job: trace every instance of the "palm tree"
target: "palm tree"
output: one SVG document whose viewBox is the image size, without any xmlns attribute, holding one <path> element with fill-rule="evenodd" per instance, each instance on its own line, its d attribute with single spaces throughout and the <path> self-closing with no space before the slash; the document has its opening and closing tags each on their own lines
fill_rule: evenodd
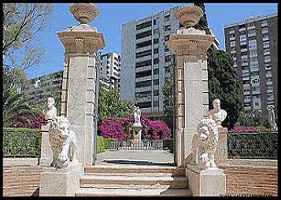
<svg viewBox="0 0 281 200">
<path fill-rule="evenodd" d="M 3 66 L 3 103 L 2 101 L 3 109 L 3 125 L 6 126 L 19 122 L 24 122 L 25 117 L 30 114 L 31 114 L 31 109 L 28 104 L 28 101 L 27 94 L 22 92 L 21 89 L 27 79 L 26 78 L 24 72 L 17 69 L 11 68 L 7 66 Z"/>
<path fill-rule="evenodd" d="M 27 97 L 25 93 L 18 93 L 14 91 L 3 91 L 3 124 L 4 126 L 8 126 L 15 123 L 20 122 L 24 123 L 25 121 L 26 116 L 31 114 L 31 109 L 28 104 L 27 101 Z"/>
</svg>

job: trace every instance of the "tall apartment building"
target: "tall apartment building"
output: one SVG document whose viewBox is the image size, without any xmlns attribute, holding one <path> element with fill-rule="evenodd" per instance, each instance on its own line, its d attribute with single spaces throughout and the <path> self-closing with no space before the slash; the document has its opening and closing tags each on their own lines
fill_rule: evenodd
<svg viewBox="0 0 281 200">
<path fill-rule="evenodd" d="M 55 100 L 60 99 L 62 88 L 62 83 L 63 71 L 61 70 L 56 72 L 38 77 L 29 80 L 30 82 L 25 90 L 27 92 L 30 94 L 29 105 L 34 105 L 42 103 L 46 103 L 49 96 L 51 96 L 55 98 Z"/>
<path fill-rule="evenodd" d="M 167 11 L 163 11 L 148 17 L 141 19 L 132 21 L 122 25 L 121 52 L 121 100 L 125 100 L 134 101 L 141 109 L 144 114 L 149 117 L 161 117 L 164 113 L 164 96 L 162 92 L 166 79 L 170 76 L 169 67 L 174 64 L 174 53 L 170 52 L 168 48 L 168 42 L 170 34 L 174 34 L 181 26 L 175 15 L 176 10 L 181 7 L 175 7 Z M 215 40 L 215 47 L 219 49 L 219 44 L 218 40 Z"/>
<path fill-rule="evenodd" d="M 235 68 L 240 79 L 241 87 L 243 90 L 241 93 L 243 99 L 244 110 L 257 110 L 261 111 L 265 117 L 267 113 L 267 105 L 274 105 L 276 114 L 278 111 L 278 61 L 277 53 L 278 49 L 278 35 L 277 31 L 278 23 L 277 14 L 270 15 L 259 17 L 251 17 L 241 22 L 240 22 L 224 26 L 225 36 L 225 41 L 226 51 L 230 53 L 233 59 Z"/>
<path fill-rule="evenodd" d="M 120 89 L 120 72 L 121 68 L 120 61 L 120 55 L 117 54 L 113 52 L 105 54 L 104 54 L 100 56 L 100 82 L 102 82 L 107 88 L 112 87 Z"/>
<path fill-rule="evenodd" d="M 46 103 L 47 97 L 52 96 L 57 100 L 61 97 L 62 86 L 63 70 L 38 77 L 29 80 L 30 84 L 26 87 L 25 91 L 27 91 L 30 95 L 29 104 L 33 105 L 41 103 Z M 104 84 L 108 88 L 112 87 L 120 89 L 120 56 L 113 52 L 112 53 L 104 54 L 100 55 L 100 82 Z"/>
</svg>

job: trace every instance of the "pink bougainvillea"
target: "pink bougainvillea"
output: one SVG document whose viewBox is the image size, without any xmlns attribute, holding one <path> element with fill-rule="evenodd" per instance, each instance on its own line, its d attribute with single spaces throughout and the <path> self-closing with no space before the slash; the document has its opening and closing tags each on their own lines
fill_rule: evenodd
<svg viewBox="0 0 281 200">
<path fill-rule="evenodd" d="M 236 126 L 230 131 L 237 132 L 249 132 L 260 131 L 264 131 L 267 130 L 263 127 L 259 127 L 243 126 Z"/>
<path fill-rule="evenodd" d="M 128 135 L 128 127 L 132 126 L 134 122 L 134 117 L 132 116 L 127 117 L 129 118 L 115 119 L 108 119 L 104 120 L 100 123 L 99 128 L 100 131 L 102 136 L 108 138 L 117 138 L 121 140 L 125 139 Z M 142 132 L 143 138 L 155 140 L 163 139 L 167 139 L 171 137 L 171 132 L 169 128 L 165 122 L 157 120 L 157 121 L 150 120 L 150 119 L 144 116 L 141 116 Z"/>
<path fill-rule="evenodd" d="M 37 128 L 41 128 L 41 127 L 44 123 L 44 119 L 45 119 L 43 114 L 38 114 L 34 115 L 31 115 L 27 116 L 27 117 L 24 122 L 19 122 L 15 124 L 10 125 L 13 127 L 22 128 L 31 128 L 29 129 Z"/>
<path fill-rule="evenodd" d="M 122 139 L 124 136 L 124 130 L 121 124 L 121 123 L 118 122 L 118 120 L 108 119 L 104 120 L 103 120 L 99 127 L 103 137 L 108 138 L 115 138 Z"/>
</svg>

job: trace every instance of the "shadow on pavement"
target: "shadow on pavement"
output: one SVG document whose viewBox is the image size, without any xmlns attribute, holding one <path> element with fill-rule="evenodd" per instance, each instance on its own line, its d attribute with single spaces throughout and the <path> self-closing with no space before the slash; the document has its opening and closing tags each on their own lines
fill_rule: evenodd
<svg viewBox="0 0 281 200">
<path fill-rule="evenodd" d="M 142 165 L 155 165 L 170 166 L 175 166 L 175 164 L 173 163 L 160 163 L 148 161 L 144 161 L 130 160 L 119 160 L 113 159 L 115 160 L 106 159 L 101 162 L 103 162 L 115 164 L 127 164 Z"/>
</svg>

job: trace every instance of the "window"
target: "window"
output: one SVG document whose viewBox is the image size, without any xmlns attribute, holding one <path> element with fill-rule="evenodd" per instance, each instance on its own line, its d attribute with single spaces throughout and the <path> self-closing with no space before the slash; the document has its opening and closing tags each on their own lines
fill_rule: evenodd
<svg viewBox="0 0 281 200">
<path fill-rule="evenodd" d="M 138 68 L 151 65 L 151 60 L 146 60 L 148 61 L 138 62 L 136 64 L 136 68 Z"/>
<path fill-rule="evenodd" d="M 142 52 L 136 53 L 136 58 L 145 57 L 143 56 L 151 55 L 151 50 L 146 50 L 148 51 L 144 51 Z"/>
<path fill-rule="evenodd" d="M 170 20 L 170 15 L 166 15 L 164 18 L 164 20 L 165 22 Z"/>
<path fill-rule="evenodd" d="M 266 34 L 267 35 L 263 35 L 263 39 L 261 40 L 265 41 L 268 41 L 269 39 L 268 35 Z"/>
<path fill-rule="evenodd" d="M 269 26 L 268 25 L 266 20 L 261 23 L 261 27 Z"/>
<path fill-rule="evenodd" d="M 264 43 L 263 41 L 263 48 L 269 48 L 269 41 L 265 41 Z"/>
<path fill-rule="evenodd" d="M 153 70 L 154 75 L 160 74 L 159 73 L 159 68 Z"/>
<path fill-rule="evenodd" d="M 269 55 L 270 55 L 270 49 L 264 49 L 264 56 Z"/>
<path fill-rule="evenodd" d="M 147 31 L 140 33 L 136 35 L 136 39 L 139 39 L 144 38 L 150 36 L 151 36 L 151 30 Z"/>
<path fill-rule="evenodd" d="M 157 80 L 153 80 L 153 84 L 155 85 L 159 85 L 159 79 L 155 79 Z"/>
<path fill-rule="evenodd" d="M 159 39 L 158 38 L 154 38 L 156 39 L 153 39 L 153 43 L 155 44 L 159 43 Z"/>
<path fill-rule="evenodd" d="M 158 64 L 159 62 L 159 58 L 155 58 L 153 61 L 153 64 Z"/>
<path fill-rule="evenodd" d="M 154 54 L 157 54 L 159 51 L 159 49 L 157 48 L 155 49 L 154 50 Z"/>
<path fill-rule="evenodd" d="M 171 55 L 167 55 L 166 57 L 165 55 L 165 62 L 167 62 L 171 61 Z"/>
<path fill-rule="evenodd" d="M 147 80 L 149 81 L 136 82 L 136 88 L 145 87 L 151 86 L 152 83 L 151 80 Z"/>
<path fill-rule="evenodd" d="M 159 90 L 154 90 L 153 95 L 155 96 L 159 96 Z"/>
<path fill-rule="evenodd" d="M 256 36 L 256 34 L 255 30 L 249 30 L 248 33 L 248 37 L 252 37 Z"/>
<path fill-rule="evenodd" d="M 167 41 L 169 40 L 169 36 L 165 36 L 164 40 Z"/>
<path fill-rule="evenodd" d="M 151 91 L 146 91 L 142 92 L 139 92 L 135 93 L 135 97 L 138 98 L 148 97 L 151 96 Z"/>
<path fill-rule="evenodd" d="M 257 44 L 256 40 L 249 40 L 249 50 L 252 49 L 257 49 Z"/>
<path fill-rule="evenodd" d="M 271 57 L 269 56 L 265 56 L 264 59 L 265 64 L 266 63 L 270 63 L 271 61 Z"/>
<path fill-rule="evenodd" d="M 140 78 L 148 76 L 151 76 L 151 70 L 146 70 L 148 71 L 137 72 L 136 74 L 136 78 Z"/>
<path fill-rule="evenodd" d="M 267 34 L 268 32 L 268 27 L 265 27 L 261 29 L 262 33 L 263 34 Z"/>
<path fill-rule="evenodd" d="M 151 40 L 147 41 L 139 43 L 136 44 L 136 48 L 140 48 L 151 45 Z"/>
<path fill-rule="evenodd" d="M 138 30 L 143 29 L 152 25 L 152 22 L 150 21 L 146 22 L 145 22 L 136 26 L 136 30 Z"/>
<path fill-rule="evenodd" d="M 164 30 L 166 31 L 170 31 L 171 30 L 171 26 L 170 25 L 166 25 L 168 26 L 165 26 Z"/>
<path fill-rule="evenodd" d="M 235 41 L 231 41 L 230 43 L 230 47 L 235 47 Z"/>
</svg>

